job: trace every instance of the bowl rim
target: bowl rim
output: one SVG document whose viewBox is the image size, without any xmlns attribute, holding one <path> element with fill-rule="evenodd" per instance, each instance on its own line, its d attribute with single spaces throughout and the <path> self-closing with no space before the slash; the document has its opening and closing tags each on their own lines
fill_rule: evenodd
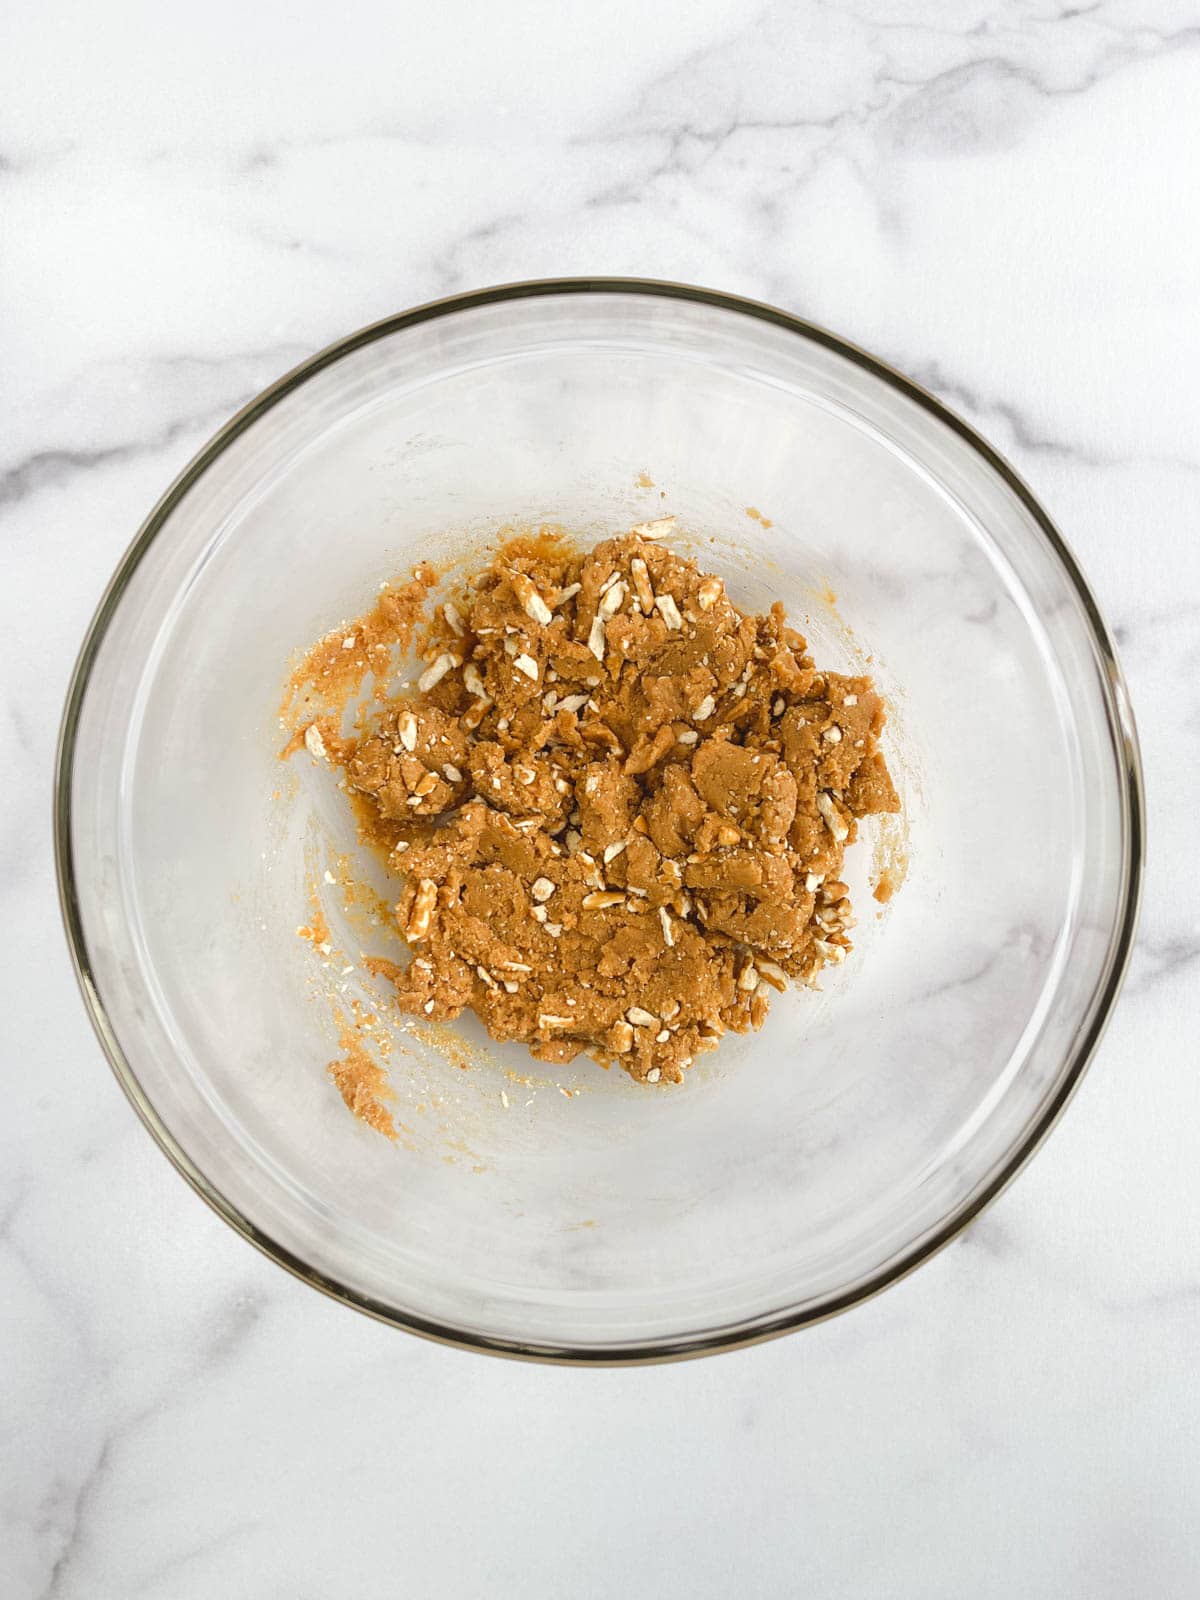
<svg viewBox="0 0 1200 1600">
<path fill-rule="evenodd" d="M 831 331 L 771 304 L 695 285 L 639 277 L 587 276 L 518 281 L 455 294 L 382 318 L 315 352 L 249 401 L 214 434 L 169 485 L 138 530 L 107 585 L 84 637 L 70 680 L 57 742 L 53 802 L 53 831 L 59 903 L 74 971 L 92 1026 L 119 1084 L 158 1146 L 193 1190 L 243 1238 L 302 1282 L 383 1323 L 451 1347 L 556 1365 L 627 1366 L 687 1359 L 752 1345 L 827 1320 L 888 1289 L 951 1243 L 998 1197 L 1044 1142 L 1076 1091 L 1111 1016 L 1130 959 L 1141 896 L 1145 847 L 1145 803 L 1141 761 L 1134 717 L 1113 640 L 1075 557 L 1050 517 L 1008 461 L 940 399 L 890 365 Z M 179 503 L 216 459 L 265 413 L 319 372 L 365 346 L 417 324 L 502 302 L 563 295 L 624 295 L 686 301 L 766 322 L 837 353 L 916 403 L 967 442 L 1023 504 L 1076 592 L 1097 652 L 1120 793 L 1123 849 L 1119 912 L 1110 939 L 1098 1000 L 1073 1042 L 1066 1072 L 1054 1094 L 997 1171 L 932 1233 L 861 1284 L 807 1308 L 783 1308 L 745 1326 L 627 1344 L 575 1346 L 503 1338 L 445 1324 L 371 1297 L 320 1273 L 260 1228 L 219 1191 L 170 1132 L 131 1069 L 103 1003 L 83 930 L 72 841 L 72 793 L 78 727 L 95 660 L 132 576 Z"/>
</svg>

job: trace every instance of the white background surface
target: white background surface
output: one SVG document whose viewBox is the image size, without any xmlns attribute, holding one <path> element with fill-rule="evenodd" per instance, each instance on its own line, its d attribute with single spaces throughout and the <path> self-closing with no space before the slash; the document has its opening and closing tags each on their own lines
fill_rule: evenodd
<svg viewBox="0 0 1200 1600">
<path fill-rule="evenodd" d="M 1200 1569 L 1200 1116 L 1196 784 L 1200 746 L 1200 183 L 1200 6 L 1180 0 L 943 0 L 745 6 L 735 1 L 330 6 L 48 2 L 0 14 L 0 586 L 4 783 L 0 798 L 0 901 L 8 944 L 0 1022 L 0 1596 L 78 1597 L 580 1596 L 1065 1597 L 1194 1597 Z M 329 1303 L 258 1257 L 195 1199 L 152 1145 L 112 1080 L 77 999 L 54 904 L 48 792 L 55 727 L 73 653 L 107 576 L 157 493 L 231 410 L 318 345 L 408 304 L 491 281 L 589 271 L 679 278 L 775 300 L 864 344 L 932 387 L 1006 451 L 1062 525 L 1116 629 L 1140 722 L 1149 788 L 1151 852 L 1141 939 L 1123 1001 L 1074 1107 L 1030 1169 L 968 1235 L 899 1287 L 841 1320 L 758 1349 L 669 1368 L 590 1372 L 523 1366 L 420 1344 Z"/>
</svg>

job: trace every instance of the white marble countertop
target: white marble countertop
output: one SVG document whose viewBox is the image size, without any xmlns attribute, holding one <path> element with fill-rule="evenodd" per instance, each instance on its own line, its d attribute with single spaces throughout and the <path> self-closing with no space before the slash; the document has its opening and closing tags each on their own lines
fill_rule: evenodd
<svg viewBox="0 0 1200 1600">
<path fill-rule="evenodd" d="M 1200 764 L 1200 307 L 1200 186 L 1187 114 L 1200 100 L 1200 10 L 1194 0 L 860 0 L 772 4 L 750 15 L 734 0 L 483 5 L 303 7 L 216 1 L 198 9 L 51 0 L 0 16 L 0 521 L 4 742 L 0 893 L 11 944 L 4 987 L 0 1204 L 0 1595 L 10 1597 L 649 1596 L 1192 1598 L 1200 1569 L 1199 919 L 1194 784 Z M 924 381 L 1007 451 L 1066 531 L 1117 633 L 1142 730 L 1152 846 L 1141 937 L 1123 1000 L 1074 1107 L 1029 1169 L 968 1235 L 900 1286 L 840 1320 L 748 1352 L 663 1368 L 574 1372 L 470 1356 L 403 1337 L 320 1298 L 250 1250 L 189 1192 L 143 1132 L 108 1071 L 75 993 L 53 891 L 49 790 L 56 720 L 75 648 L 110 570 L 159 490 L 230 411 L 314 347 L 404 305 L 489 282 L 575 272 L 680 278 L 769 299 L 844 333 Z"/>
</svg>

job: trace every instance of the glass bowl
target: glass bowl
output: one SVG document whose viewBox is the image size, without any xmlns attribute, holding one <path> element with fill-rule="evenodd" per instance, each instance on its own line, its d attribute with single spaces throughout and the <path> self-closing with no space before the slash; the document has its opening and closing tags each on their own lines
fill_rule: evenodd
<svg viewBox="0 0 1200 1600">
<path fill-rule="evenodd" d="M 392 317 L 318 354 L 246 407 L 206 446 L 155 508 L 119 567 L 84 643 L 62 726 L 56 814 L 59 878 L 67 930 L 88 1008 L 120 1082 L 161 1147 L 200 1194 L 244 1236 L 312 1285 L 398 1326 L 476 1348 L 578 1362 L 641 1360 L 711 1351 L 801 1326 L 855 1304 L 919 1264 L 980 1212 L 1033 1151 L 1074 1091 L 1114 1001 L 1131 942 L 1143 844 L 1136 735 L 1110 639 L 1074 560 L 1033 496 L 989 446 L 920 388 L 834 336 L 769 307 L 681 285 L 590 278 L 487 289 Z M 560 523 L 588 540 L 669 511 L 679 517 L 677 545 L 723 576 L 745 609 L 782 599 L 821 665 L 872 671 L 890 704 L 885 748 L 904 801 L 903 827 L 868 833 L 852 853 L 858 948 L 822 987 L 778 996 L 764 1030 L 700 1058 L 681 1090 L 647 1090 L 586 1060 L 553 1070 L 463 1024 L 461 1049 L 442 1030 L 396 1031 L 388 1063 L 402 1137 L 395 1146 L 348 1115 L 325 1069 L 339 1053 L 331 993 L 392 1019 L 359 954 L 396 936 L 352 922 L 321 869 L 357 849 L 343 796 L 306 755 L 281 765 L 278 708 L 289 655 L 370 606 L 380 584 L 423 558 L 461 564 L 505 524 Z M 321 883 L 337 968 L 295 935 Z M 908 877 L 886 911 L 870 898 L 870 878 L 886 860 Z"/>
</svg>

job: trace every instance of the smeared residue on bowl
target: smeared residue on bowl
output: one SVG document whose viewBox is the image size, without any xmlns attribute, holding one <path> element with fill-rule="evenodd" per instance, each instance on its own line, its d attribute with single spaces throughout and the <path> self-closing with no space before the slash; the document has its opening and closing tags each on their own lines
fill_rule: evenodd
<svg viewBox="0 0 1200 1600">
<path fill-rule="evenodd" d="M 397 1130 L 391 1113 L 384 1102 L 396 1098 L 388 1075 L 364 1047 L 357 1024 L 348 1026 L 343 1019 L 339 1042 L 343 1055 L 329 1064 L 329 1073 L 344 1102 L 353 1115 L 394 1141 L 397 1136 Z"/>
</svg>

